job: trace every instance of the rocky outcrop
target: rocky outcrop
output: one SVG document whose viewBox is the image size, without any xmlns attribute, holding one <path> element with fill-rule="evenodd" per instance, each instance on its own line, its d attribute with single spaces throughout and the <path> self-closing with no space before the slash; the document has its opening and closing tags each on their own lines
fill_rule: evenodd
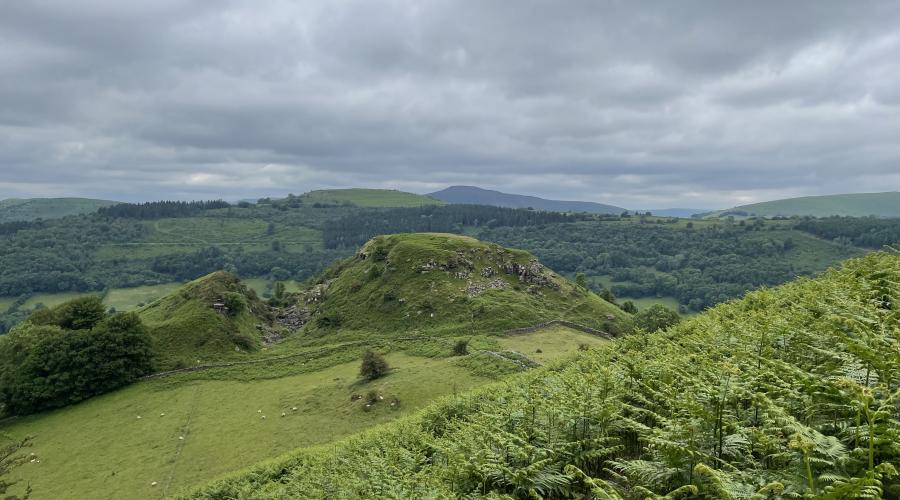
<svg viewBox="0 0 900 500">
<path fill-rule="evenodd" d="M 533 260 L 526 264 L 522 264 L 507 261 L 502 264 L 501 268 L 505 273 L 517 276 L 519 281 L 545 287 L 556 289 L 560 288 L 559 284 L 554 280 L 549 272 L 537 260 Z"/>
<path fill-rule="evenodd" d="M 488 282 L 480 281 L 468 281 L 466 285 L 466 294 L 470 297 L 474 297 L 490 289 L 504 289 L 507 287 L 507 283 L 503 280 L 498 278 Z"/>
<path fill-rule="evenodd" d="M 283 326 L 292 332 L 296 331 L 309 321 L 311 314 L 310 310 L 308 308 L 295 305 L 284 309 L 279 309 L 275 310 L 275 322 Z"/>
</svg>

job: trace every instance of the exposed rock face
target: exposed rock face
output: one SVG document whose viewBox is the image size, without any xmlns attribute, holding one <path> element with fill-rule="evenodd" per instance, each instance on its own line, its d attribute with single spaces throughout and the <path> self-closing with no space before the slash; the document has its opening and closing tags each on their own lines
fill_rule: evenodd
<svg viewBox="0 0 900 500">
<path fill-rule="evenodd" d="M 321 302 L 325 299 L 326 293 L 330 285 L 333 280 L 329 280 L 322 283 L 318 284 L 305 291 L 301 292 L 301 297 L 304 302 L 308 304 Z"/>
<path fill-rule="evenodd" d="M 507 287 L 507 283 L 501 279 L 495 279 L 488 282 L 479 282 L 467 281 L 466 292 L 469 297 L 473 297 L 479 295 L 485 291 L 491 289 L 504 289 Z"/>
<path fill-rule="evenodd" d="M 438 262 L 433 259 L 430 259 L 426 262 L 418 267 L 419 271 L 423 273 L 436 270 L 448 272 L 457 270 L 468 271 L 472 271 L 475 267 L 474 263 L 470 260 L 466 258 L 464 252 L 457 252 L 457 256 L 445 262 Z"/>
<path fill-rule="evenodd" d="M 295 306 L 284 309 L 277 310 L 275 320 L 279 324 L 284 326 L 292 332 L 294 332 L 308 322 L 311 316 L 311 313 L 309 309 L 304 307 Z"/>
<path fill-rule="evenodd" d="M 559 285 L 550 275 L 537 260 L 534 260 L 524 265 L 514 262 L 504 262 L 501 268 L 504 272 L 508 274 L 516 275 L 520 281 L 544 287 L 558 289 Z"/>
</svg>

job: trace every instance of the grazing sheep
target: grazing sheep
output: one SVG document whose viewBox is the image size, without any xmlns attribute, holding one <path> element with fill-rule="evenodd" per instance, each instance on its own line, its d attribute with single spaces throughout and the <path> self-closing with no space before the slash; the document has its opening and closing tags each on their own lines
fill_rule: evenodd
<svg viewBox="0 0 900 500">
<path fill-rule="evenodd" d="M 261 419 L 265 420 L 266 418 L 266 416 L 264 415 L 260 417 L 262 418 Z"/>
<path fill-rule="evenodd" d="M 292 411 L 297 411 L 297 407 L 292 407 Z"/>
<path fill-rule="evenodd" d="M 282 412 L 281 416 L 284 417 L 286 416 L 286 413 L 284 412 Z"/>
<path fill-rule="evenodd" d="M 136 418 L 139 420 L 142 418 L 139 414 Z"/>
<path fill-rule="evenodd" d="M 160 417 L 164 417 L 166 414 L 164 413 L 160 413 Z"/>
<path fill-rule="evenodd" d="M 152 487 L 155 487 L 158 483 L 155 481 L 154 480 L 151 484 Z"/>
<path fill-rule="evenodd" d="M 179 440 L 184 440 L 184 436 L 179 436 Z"/>
</svg>

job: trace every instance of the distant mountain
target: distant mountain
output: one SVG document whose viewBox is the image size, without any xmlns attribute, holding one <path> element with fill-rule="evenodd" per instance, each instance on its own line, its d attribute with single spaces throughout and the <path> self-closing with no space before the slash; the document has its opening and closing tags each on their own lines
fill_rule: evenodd
<svg viewBox="0 0 900 500">
<path fill-rule="evenodd" d="M 654 215 L 668 217 L 688 218 L 696 214 L 708 213 L 710 209 L 684 208 L 669 208 L 665 209 L 654 209 L 648 210 Z"/>
<path fill-rule="evenodd" d="M 81 198 L 37 198 L 21 199 L 12 198 L 0 200 L 0 222 L 29 221 L 40 218 L 44 219 L 59 218 L 67 216 L 94 212 L 98 209 L 120 203 L 115 201 Z"/>
<path fill-rule="evenodd" d="M 884 192 L 880 193 L 863 193 L 802 197 L 764 202 L 739 206 L 730 209 L 707 213 L 705 217 L 723 217 L 731 215 L 738 217 L 745 216 L 760 216 L 764 217 L 785 216 L 813 216 L 817 217 L 838 216 L 852 216 L 857 217 L 872 216 L 889 218 L 900 217 L 900 192 Z"/>
<path fill-rule="evenodd" d="M 497 206 L 515 208 L 533 208 L 539 210 L 564 212 L 619 213 L 627 210 L 621 207 L 599 203 L 578 201 L 550 200 L 532 196 L 512 194 L 470 186 L 452 186 L 443 190 L 426 195 L 450 204 L 473 204 Z"/>
</svg>

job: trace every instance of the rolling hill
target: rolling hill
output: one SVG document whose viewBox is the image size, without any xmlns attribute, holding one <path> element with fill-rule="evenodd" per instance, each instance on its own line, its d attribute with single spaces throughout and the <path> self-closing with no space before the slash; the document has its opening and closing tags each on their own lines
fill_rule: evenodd
<svg viewBox="0 0 900 500">
<path fill-rule="evenodd" d="M 666 331 L 648 335 L 634 335 L 600 349 L 580 354 L 574 362 L 551 369 L 540 369 L 474 392 L 442 400 L 413 416 L 328 446 L 306 448 L 223 479 L 184 497 L 199 500 L 226 498 L 597 498 L 616 500 L 639 498 L 897 498 L 900 491 L 897 469 L 900 423 L 895 419 L 900 366 L 895 333 L 900 322 L 895 305 L 900 295 L 900 256 L 883 253 L 853 260 L 815 280 L 801 280 L 773 289 L 753 292 L 741 300 L 724 304 Z"/>
<path fill-rule="evenodd" d="M 16 221 L 31 221 L 37 219 L 51 219 L 94 212 L 100 208 L 118 204 L 114 201 L 82 198 L 39 198 L 19 199 L 12 198 L 0 200 L 0 223 Z"/>
<path fill-rule="evenodd" d="M 538 210 L 566 212 L 583 212 L 607 214 L 618 214 L 627 210 L 620 207 L 599 203 L 579 201 L 550 200 L 532 196 L 512 194 L 470 186 L 452 186 L 443 190 L 427 194 L 427 196 L 452 204 L 469 204 L 488 205 L 515 208 L 532 208 Z"/>
<path fill-rule="evenodd" d="M 346 204 L 358 207 L 380 208 L 385 207 L 416 207 L 426 205 L 438 205 L 443 203 L 430 197 L 394 190 L 353 188 L 351 189 L 337 189 L 312 191 L 305 193 L 299 197 L 302 202 L 312 204 L 316 203 L 329 204 Z"/>
<path fill-rule="evenodd" d="M 575 285 L 543 266 L 529 253 L 479 241 L 466 236 L 433 233 L 379 236 L 366 243 L 355 256 L 343 261 L 321 275 L 309 291 L 301 293 L 302 301 L 310 306 L 313 320 L 306 329 L 307 333 L 325 334 L 336 329 L 393 332 L 426 331 L 443 334 L 494 333 L 556 319 L 572 320 L 610 333 L 624 333 L 630 329 L 629 319 L 619 309 L 586 290 Z"/>
<path fill-rule="evenodd" d="M 706 217 L 726 217 L 731 215 L 739 217 L 756 216 L 768 217 L 783 216 L 810 216 L 817 217 L 840 216 L 863 217 L 872 216 L 889 218 L 900 217 L 900 192 L 885 192 L 881 193 L 863 193 L 802 197 L 771 201 L 739 206 L 730 209 L 703 214 Z"/>
<path fill-rule="evenodd" d="M 240 282 L 236 276 L 223 272 L 216 272 L 193 281 L 183 286 L 178 290 L 155 301 L 138 310 L 139 315 L 148 329 L 153 341 L 156 369 L 161 370 L 185 367 L 201 362 L 241 359 L 246 357 L 245 352 L 257 351 L 266 342 L 263 332 L 278 339 L 285 331 L 274 323 L 274 318 L 268 306 L 259 299 L 254 291 Z"/>
<path fill-rule="evenodd" d="M 175 372 L 158 372 L 126 387 L 51 411 L 0 420 L 0 446 L 20 436 L 35 436 L 29 452 L 34 459 L 15 471 L 13 478 L 33 486 L 33 499 L 128 498 L 162 498 L 298 447 L 321 445 L 410 414 L 439 397 L 457 394 L 612 341 L 609 337 L 557 325 L 506 334 L 506 329 L 554 318 L 581 321 L 613 330 L 631 327 L 629 315 L 538 265 L 529 254 L 459 236 L 435 234 L 380 236 L 273 309 L 229 273 L 217 272 L 197 280 L 137 310 L 152 338 L 158 369 L 182 368 Z M 391 368 L 387 375 L 373 380 L 359 377 L 359 360 L 368 349 L 382 354 Z M 283 316 L 311 319 L 292 333 L 278 323 Z M 461 340 L 467 345 L 464 353 L 455 349 Z M 266 337 L 274 331 L 283 338 Z"/>
</svg>

